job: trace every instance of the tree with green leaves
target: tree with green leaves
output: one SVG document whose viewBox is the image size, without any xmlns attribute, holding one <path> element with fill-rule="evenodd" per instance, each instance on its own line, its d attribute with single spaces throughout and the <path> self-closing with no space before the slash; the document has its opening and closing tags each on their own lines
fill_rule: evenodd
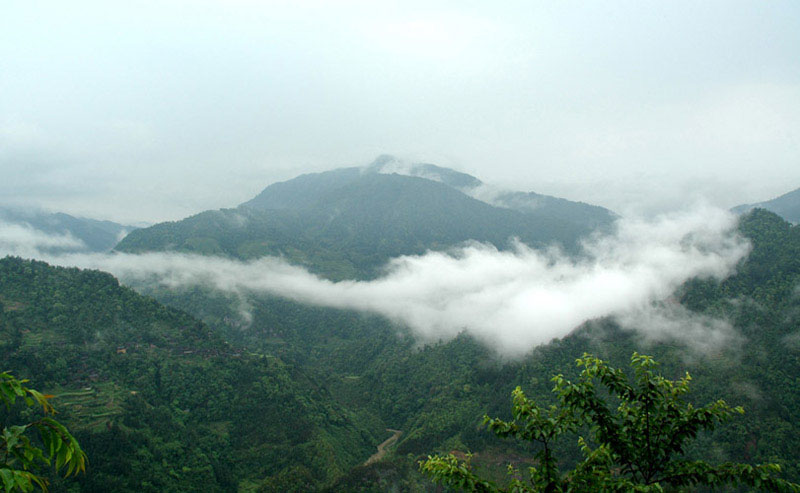
<svg viewBox="0 0 800 493">
<path fill-rule="evenodd" d="M 537 467 L 529 468 L 527 479 L 523 480 L 518 471 L 509 466 L 510 482 L 503 488 L 476 475 L 467 461 L 460 461 L 452 455 L 428 457 L 419 467 L 435 481 L 459 490 L 485 492 L 601 492 L 620 491 L 659 492 L 667 488 L 689 488 L 700 485 L 712 487 L 741 485 L 772 492 L 800 492 L 800 485 L 777 478 L 780 468 L 777 464 L 753 465 L 734 463 L 712 465 L 704 461 L 690 460 L 684 457 L 685 446 L 703 430 L 711 430 L 734 415 L 743 413 L 742 407 L 732 407 L 720 400 L 698 408 L 685 401 L 691 378 L 687 372 L 683 378 L 672 381 L 655 372 L 657 364 L 651 357 L 634 353 L 631 359 L 632 377 L 587 353 L 576 362 L 582 369 L 578 382 L 573 382 L 560 375 L 553 377 L 554 391 L 558 405 L 543 407 L 527 397 L 518 386 L 513 393 L 512 422 L 484 416 L 484 424 L 499 437 L 511 437 L 539 444 L 535 457 Z M 572 470 L 562 473 L 553 450 L 554 441 L 565 436 L 588 430 L 588 439 L 580 435 L 577 440 L 584 458 Z"/>
<path fill-rule="evenodd" d="M 44 416 L 38 419 L 23 425 L 4 426 L 0 438 L 0 479 L 6 493 L 13 491 L 31 492 L 38 486 L 43 491 L 47 491 L 47 480 L 31 471 L 41 466 L 54 466 L 57 471 L 66 469 L 66 476 L 84 472 L 87 458 L 77 441 L 70 433 L 65 426 L 49 416 L 56 412 L 48 400 L 52 397 L 25 386 L 26 380 L 20 380 L 6 372 L 0 372 L 0 398 L 8 410 L 21 399 L 28 407 L 41 406 Z"/>
</svg>

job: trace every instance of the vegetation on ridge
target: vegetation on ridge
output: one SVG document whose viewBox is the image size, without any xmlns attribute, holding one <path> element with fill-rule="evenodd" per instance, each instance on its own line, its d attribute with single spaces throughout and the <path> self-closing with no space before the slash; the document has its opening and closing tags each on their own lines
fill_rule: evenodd
<svg viewBox="0 0 800 493">
<path fill-rule="evenodd" d="M 634 353 L 629 363 L 634 375 L 629 375 L 586 353 L 576 362 L 582 369 L 578 381 L 572 382 L 560 374 L 552 378 L 558 403 L 545 408 L 528 398 L 519 386 L 513 392 L 513 421 L 484 416 L 483 423 L 500 438 L 510 437 L 536 443 L 535 464 L 523 473 L 509 465 L 510 482 L 503 489 L 473 473 L 468 460 L 462 462 L 453 454 L 429 457 L 419 467 L 435 481 L 463 491 L 494 492 L 603 492 L 622 491 L 661 492 L 664 488 L 706 486 L 743 485 L 772 492 L 800 492 L 800 486 L 775 477 L 781 467 L 775 463 L 756 466 L 728 462 L 714 466 L 703 460 L 686 460 L 683 455 L 687 442 L 693 440 L 702 430 L 711 430 L 734 415 L 744 413 L 742 407 L 730 407 L 722 399 L 697 408 L 685 401 L 691 379 L 688 373 L 674 382 L 656 373 L 656 363 L 652 358 Z M 583 457 L 572 470 L 562 473 L 552 447 L 562 436 L 580 434 L 578 441 Z"/>
</svg>

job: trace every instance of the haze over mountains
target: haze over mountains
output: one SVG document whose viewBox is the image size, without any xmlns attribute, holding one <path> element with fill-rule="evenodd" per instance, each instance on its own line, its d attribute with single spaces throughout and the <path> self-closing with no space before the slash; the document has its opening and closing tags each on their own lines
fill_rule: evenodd
<svg viewBox="0 0 800 493">
<path fill-rule="evenodd" d="M 509 248 L 509 238 L 516 238 L 533 247 L 556 245 L 573 252 L 579 240 L 598 228 L 606 232 L 619 216 L 605 208 L 531 192 L 511 191 L 488 185 L 471 175 L 432 164 L 407 162 L 389 155 L 381 155 L 368 165 L 302 175 L 290 180 L 269 185 L 259 194 L 236 208 L 207 211 L 179 221 L 161 223 L 126 236 L 137 227 L 20 207 L 0 207 L 0 224 L 6 227 L 5 242 L 49 242 L 50 251 L 107 251 L 117 246 L 118 251 L 136 252 L 165 250 L 225 255 L 242 259 L 257 258 L 262 255 L 279 255 L 334 279 L 376 275 L 379 267 L 389 259 L 403 254 L 419 254 L 429 249 L 441 249 L 470 240 L 490 243 L 501 248 Z M 791 222 L 800 222 L 800 193 L 799 189 L 768 201 L 737 206 L 731 210 L 740 213 L 758 207 L 773 211 Z M 45 234 L 37 239 L 31 236 L 33 230 Z M 369 266 L 356 270 L 355 264 Z"/>
<path fill-rule="evenodd" d="M 796 224 L 800 222 L 800 188 L 797 189 L 770 200 L 753 204 L 744 204 L 731 209 L 737 213 L 744 213 L 755 208 L 761 208 L 769 210 L 779 215 L 788 221 Z"/>
<path fill-rule="evenodd" d="M 737 216 L 718 209 L 699 208 L 647 220 L 620 217 L 603 208 L 531 193 L 499 191 L 466 174 L 429 164 L 407 164 L 384 155 L 370 165 L 304 175 L 271 186 L 238 208 L 217 210 L 131 232 L 109 253 L 107 241 L 88 251 L 88 232 L 113 232 L 118 225 L 50 217 L 12 224 L 27 240 L 0 244 L 4 253 L 36 257 L 55 264 L 105 270 L 171 309 L 120 285 L 108 274 L 10 258 L 0 261 L 0 356 L 39 386 L 61 397 L 63 418 L 76 429 L 92 460 L 91 475 L 55 485 L 90 492 L 113 486 L 118 491 L 434 491 L 414 462 L 435 450 L 479 451 L 476 461 L 485 467 L 524 450 L 488 439 L 475 425 L 483 413 L 503 414 L 509 389 L 521 384 L 538 395 L 547 394 L 551 373 L 568 370 L 575 357 L 590 350 L 619 364 L 634 350 L 652 351 L 671 373 L 689 367 L 706 382 L 699 395 L 747 404 L 746 431 L 757 445 L 742 447 L 742 436 L 715 432 L 687 453 L 700 454 L 710 446 L 724 460 L 779 460 L 790 478 L 800 477 L 794 462 L 800 395 L 793 375 L 797 372 L 796 288 L 800 275 L 798 230 L 764 209 Z M 386 428 L 403 431 L 387 457 L 378 463 L 363 465 L 386 436 Z"/>
<path fill-rule="evenodd" d="M 320 203 L 316 197 L 322 193 L 327 193 L 342 186 L 354 183 L 366 175 L 380 174 L 385 175 L 395 174 L 420 178 L 441 183 L 489 204 L 551 219 L 559 219 L 596 226 L 607 223 L 614 214 L 605 208 L 535 193 L 503 190 L 486 184 L 477 178 L 465 173 L 427 163 L 409 163 L 390 155 L 380 155 L 370 164 L 364 167 L 345 168 L 328 172 L 305 175 L 286 182 L 274 184 L 268 187 L 252 200 L 245 202 L 242 206 L 264 209 L 309 208 Z"/>
<path fill-rule="evenodd" d="M 419 341 L 451 340 L 464 330 L 505 356 L 518 357 L 540 343 L 565 335 L 588 320 L 605 316 L 623 316 L 638 330 L 637 319 L 666 317 L 649 306 L 669 295 L 680 284 L 693 276 L 724 278 L 747 252 L 747 244 L 736 236 L 734 218 L 723 211 L 706 208 L 646 221 L 618 217 L 607 209 L 537 194 L 493 189 L 472 176 L 430 164 L 408 164 L 384 154 L 369 165 L 304 175 L 271 186 L 238 208 L 207 211 L 185 219 L 136 230 L 122 240 L 111 255 L 33 255 L 61 265 L 75 265 L 108 271 L 137 286 L 158 284 L 176 290 L 212 288 L 235 298 L 238 309 L 221 316 L 247 327 L 253 321 L 250 296 L 276 296 L 314 305 L 380 314 L 410 328 Z M 690 326 L 702 326 L 704 322 L 673 311 L 667 315 Z M 662 337 L 682 339 L 680 330 L 658 329 Z"/>
<path fill-rule="evenodd" d="M 389 156 L 381 156 L 368 166 L 337 169 L 332 171 L 305 175 L 269 186 L 254 198 L 236 208 L 205 212 L 177 222 L 164 223 L 132 232 L 115 249 L 122 252 L 175 251 L 222 255 L 243 259 L 257 258 L 264 255 L 279 255 L 331 278 L 370 277 L 390 258 L 446 248 L 468 241 L 486 242 L 502 249 L 509 248 L 514 238 L 534 247 L 557 245 L 569 251 L 576 249 L 581 238 L 596 230 L 610 227 L 617 215 L 603 208 L 532 193 L 494 191 L 472 176 L 429 164 L 405 164 Z"/>
<path fill-rule="evenodd" d="M 509 419 L 511 391 L 518 386 L 546 410 L 553 403 L 553 376 L 577 377 L 576 359 L 588 352 L 618 368 L 627 368 L 634 352 L 659 362 L 653 371 L 672 381 L 691 373 L 691 393 L 681 394 L 699 422 L 711 419 L 700 407 L 721 399 L 746 411 L 696 437 L 667 412 L 678 433 L 664 441 L 679 454 L 677 468 L 608 466 L 606 451 L 628 453 L 593 440 L 588 471 L 655 481 L 655 469 L 676 471 L 677 488 L 694 493 L 692 480 L 724 481 L 703 472 L 701 460 L 744 474 L 751 465 L 777 463 L 782 477 L 800 483 L 800 4 L 797 0 L 558 2 L 151 0 L 127 2 L 2 1 L 0 24 L 0 365 L 48 396 L 89 457 L 86 474 L 65 478 L 47 464 L 30 471 L 47 476 L 52 493 L 442 493 L 420 470 L 420 461 L 434 454 L 469 455 L 476 475 L 505 484 L 510 465 L 527 485 L 531 465 L 552 478 L 535 444 L 499 439 L 481 425 L 483 415 Z M 0 405 L 0 447 L 16 434 L 40 409 Z M 584 460 L 576 435 L 551 443 L 562 473 Z M 651 413 L 644 401 L 645 421 L 620 430 L 638 429 L 629 449 L 652 456 Z M 21 457 L 0 453 L 0 486 L 7 483 L 10 471 Z"/>
<path fill-rule="evenodd" d="M 5 250 L 14 250 L 27 249 L 32 252 L 41 249 L 57 252 L 100 252 L 109 251 L 129 232 L 137 228 L 108 221 L 76 217 L 63 213 L 51 213 L 33 209 L 0 206 L 0 244 L 5 244 Z"/>
<path fill-rule="evenodd" d="M 536 345 L 564 335 L 588 320 L 613 314 L 638 331 L 649 317 L 659 337 L 685 339 L 679 327 L 701 327 L 707 323 L 684 313 L 659 311 L 652 306 L 692 276 L 725 278 L 747 252 L 747 244 L 736 237 L 734 217 L 720 210 L 700 209 L 647 221 L 620 217 L 603 208 L 532 193 L 500 191 L 467 174 L 430 164 L 407 163 L 383 154 L 369 165 L 304 175 L 266 187 L 260 194 L 236 208 L 207 211 L 176 222 L 162 223 L 130 233 L 116 247 L 113 255 L 57 255 L 50 251 L 10 252 L 63 264 L 106 270 L 137 286 L 158 284 L 177 290 L 211 287 L 234 297 L 239 308 L 223 316 L 247 327 L 253 319 L 250 295 L 276 296 L 315 305 L 380 314 L 409 327 L 421 341 L 450 340 L 464 330 L 502 354 L 518 357 Z M 723 338 L 728 331 L 723 323 L 712 330 Z"/>
</svg>

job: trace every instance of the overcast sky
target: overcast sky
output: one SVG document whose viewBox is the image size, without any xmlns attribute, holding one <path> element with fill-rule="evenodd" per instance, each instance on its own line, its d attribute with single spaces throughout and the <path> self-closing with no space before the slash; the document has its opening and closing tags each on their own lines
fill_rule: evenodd
<svg viewBox="0 0 800 493">
<path fill-rule="evenodd" d="M 0 201 L 128 222 L 176 219 L 206 209 L 238 205 L 271 183 L 300 173 L 368 163 L 383 152 L 467 171 L 492 184 L 592 202 L 620 211 L 669 209 L 700 198 L 722 206 L 767 199 L 800 186 L 800 1 L 610 1 L 438 2 L 194 0 L 90 1 L 0 1 Z"/>
</svg>

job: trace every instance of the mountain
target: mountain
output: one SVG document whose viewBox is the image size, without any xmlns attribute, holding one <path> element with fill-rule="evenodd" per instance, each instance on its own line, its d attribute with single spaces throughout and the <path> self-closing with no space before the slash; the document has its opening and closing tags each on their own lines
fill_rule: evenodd
<svg viewBox="0 0 800 493">
<path fill-rule="evenodd" d="M 474 453 L 472 464 L 481 470 L 503 461 L 527 468 L 531 451 L 521 452 L 509 444 L 496 443 L 490 433 L 477 427 L 482 415 L 507 416 L 510 391 L 519 384 L 528 394 L 548 404 L 553 375 L 563 373 L 569 378 L 576 376 L 574 361 L 586 351 L 623 367 L 634 350 L 652 355 L 659 363 L 659 372 L 674 379 L 689 371 L 693 378 L 691 402 L 704 404 L 719 398 L 745 408 L 745 414 L 701 437 L 684 452 L 687 458 L 710 458 L 712 449 L 714 461 L 779 462 L 786 478 L 797 481 L 800 476 L 796 452 L 800 442 L 800 346 L 798 286 L 800 282 L 800 226 L 792 226 L 770 211 L 758 210 L 741 218 L 739 231 L 752 242 L 753 252 L 739 267 L 736 274 L 725 280 L 692 280 L 679 289 L 674 300 L 696 316 L 709 316 L 729 322 L 740 339 L 704 351 L 671 341 L 649 342 L 633 331 L 622 329 L 612 317 L 589 322 L 568 336 L 538 348 L 520 362 L 492 363 L 485 350 L 464 336 L 445 344 L 428 346 L 416 353 L 400 355 L 396 350 L 365 371 L 361 381 L 365 387 L 375 389 L 377 403 L 404 432 L 392 457 L 382 464 L 356 469 L 342 479 L 329 491 L 383 491 L 414 482 L 414 462 L 403 457 L 424 457 L 432 451 Z M 560 443 L 558 448 L 577 461 L 581 456 L 574 444 Z M 371 490 L 361 486 L 366 483 L 374 485 Z"/>
<path fill-rule="evenodd" d="M 373 277 L 388 259 L 401 255 L 420 254 L 430 249 L 443 249 L 471 240 L 491 243 L 500 248 L 508 248 L 515 237 L 535 248 L 557 244 L 569 251 L 576 251 L 579 239 L 600 227 L 610 227 L 617 216 L 605 209 L 534 194 L 503 195 L 503 206 L 493 205 L 464 193 L 483 186 L 480 181 L 469 175 L 427 164 L 414 165 L 402 174 L 393 173 L 396 161 L 384 156 L 365 168 L 344 168 L 327 172 L 303 175 L 291 180 L 271 185 L 254 198 L 235 209 L 208 211 L 177 222 L 164 223 L 132 232 L 115 247 L 117 251 L 134 252 L 169 250 L 224 255 L 244 259 L 267 255 L 280 255 L 331 278 Z"/>
<path fill-rule="evenodd" d="M 467 174 L 429 164 L 417 164 L 406 166 L 392 156 L 382 155 L 366 167 L 357 167 L 343 168 L 320 173 L 305 174 L 291 180 L 270 185 L 254 198 L 242 204 L 243 207 L 266 210 L 277 209 L 308 209 L 316 206 L 321 196 L 358 181 L 366 176 L 380 174 L 387 175 L 396 174 L 421 178 L 442 183 L 458 190 L 474 188 L 483 185 L 481 181 Z"/>
<path fill-rule="evenodd" d="M 685 456 L 756 463 L 778 462 L 789 480 L 800 478 L 795 452 L 800 446 L 800 335 L 798 329 L 800 270 L 800 228 L 761 208 L 741 217 L 738 230 L 752 243 L 752 254 L 738 266 L 736 274 L 723 281 L 693 279 L 678 289 L 670 303 L 679 304 L 694 316 L 726 320 L 740 339 L 697 351 L 675 341 L 654 342 L 619 326 L 612 317 L 588 322 L 570 335 L 540 347 L 518 361 L 500 361 L 485 346 L 464 334 L 450 341 L 421 345 L 390 320 L 351 311 L 308 306 L 290 300 L 252 295 L 243 301 L 202 286 L 183 291 L 152 285 L 148 291 L 175 308 L 168 308 L 121 285 L 110 275 L 95 271 L 59 268 L 16 258 L 0 259 L 0 359 L 19 376 L 32 379 L 31 385 L 55 395 L 60 416 L 77 434 L 90 458 L 88 474 L 65 482 L 54 479 L 53 491 L 436 491 L 436 487 L 418 473 L 416 461 L 434 452 L 474 452 L 473 465 L 502 475 L 508 460 L 526 468 L 531 450 L 495 439 L 478 425 L 483 415 L 507 416 L 510 390 L 520 384 L 529 395 L 546 400 L 556 373 L 575 374 L 574 360 L 586 350 L 621 367 L 635 350 L 655 356 L 664 375 L 675 379 L 688 369 L 694 378 L 691 402 L 703 403 L 719 398 L 746 408 L 746 414 L 697 439 Z M 376 445 L 392 435 L 387 428 L 403 432 L 382 461 L 366 464 Z M 566 463 L 581 457 L 574 443 L 560 443 Z M 233 323 L 244 305 L 252 317 L 247 324 Z"/>
<path fill-rule="evenodd" d="M 745 408 L 746 414 L 700 437 L 685 452 L 686 457 L 754 463 L 778 462 L 789 480 L 800 480 L 797 451 L 800 447 L 800 296 L 800 229 L 763 208 L 741 215 L 738 229 L 753 247 L 728 280 L 688 280 L 666 303 L 686 314 L 686 338 L 655 341 L 620 325 L 613 316 L 588 322 L 568 336 L 537 348 L 519 360 L 505 361 L 466 333 L 446 342 L 422 344 L 404 327 L 382 317 L 349 310 L 320 307 L 257 293 L 221 293 L 206 285 L 182 289 L 139 281 L 138 294 L 102 272 L 58 268 L 14 258 L 0 260 L 0 356 L 6 367 L 57 397 L 55 404 L 89 453 L 91 469 L 84 477 L 54 484 L 54 491 L 294 491 L 438 491 L 418 470 L 417 461 L 434 452 L 474 452 L 474 466 L 502 476 L 509 461 L 526 470 L 530 449 L 496 439 L 479 426 L 482 415 L 508 416 L 510 390 L 518 385 L 547 404 L 554 374 L 576 375 L 575 360 L 587 351 L 623 367 L 633 351 L 654 355 L 664 376 L 675 379 L 688 370 L 694 378 L 691 402 L 701 404 L 720 398 Z M 173 250 L 252 258 L 266 253 L 281 255 L 332 277 L 370 277 L 391 255 L 448 247 L 473 236 L 505 247 L 510 232 L 536 246 L 555 241 L 568 245 L 593 228 L 584 204 L 523 192 L 493 192 L 488 200 L 482 183 L 465 174 L 428 164 L 406 166 L 386 157 L 369 166 L 307 175 L 268 187 L 259 196 L 235 209 L 212 211 L 129 234 L 117 249 L 130 251 Z M 693 348 L 690 328 L 706 320 L 724 321 L 736 336 L 726 343 L 708 344 L 708 334 Z M 382 461 L 366 463 L 376 446 L 394 434 L 397 438 Z M 581 458 L 575 443 L 558 443 L 566 464 Z M 544 221 L 533 212 L 548 209 L 557 220 Z M 606 210 L 599 225 L 607 228 L 614 216 Z"/>
<path fill-rule="evenodd" d="M 507 416 L 510 391 L 518 385 L 537 398 L 548 399 L 553 374 L 576 375 L 575 360 L 588 351 L 618 366 L 625 366 L 633 350 L 655 356 L 664 375 L 675 379 L 688 370 L 694 378 L 691 402 L 702 404 L 720 398 L 745 408 L 746 414 L 699 438 L 686 453 L 687 457 L 710 458 L 752 463 L 779 462 L 787 479 L 800 480 L 795 451 L 800 447 L 800 338 L 798 329 L 800 270 L 800 228 L 767 211 L 758 209 L 740 218 L 739 231 L 752 243 L 752 252 L 727 280 L 690 280 L 668 301 L 687 310 L 686 327 L 705 317 L 728 322 L 737 336 L 731 341 L 697 349 L 691 342 L 653 341 L 642 337 L 642 333 L 621 327 L 613 317 L 590 321 L 565 338 L 543 345 L 519 361 L 501 361 L 486 347 L 464 333 L 451 341 L 421 345 L 402 328 L 383 318 L 345 310 L 310 306 L 287 299 L 250 295 L 244 303 L 252 317 L 246 325 L 234 324 L 243 301 L 202 287 L 182 291 L 160 286 L 149 291 L 161 301 L 196 314 L 227 339 L 258 353 L 271 354 L 300 369 L 313 380 L 330 389 L 335 403 L 360 415 L 372 415 L 387 428 L 403 431 L 390 453 L 382 462 L 354 467 L 329 487 L 327 491 L 437 491 L 427 478 L 421 477 L 414 462 L 434 452 L 474 452 L 473 465 L 504 474 L 496 465 L 514 461 L 523 468 L 531 451 L 497 440 L 478 425 L 483 415 Z M 572 443 L 558 444 L 569 461 L 580 459 L 580 452 Z"/>
<path fill-rule="evenodd" d="M 76 217 L 63 213 L 52 213 L 5 207 L 0 207 L 0 222 L 23 225 L 50 235 L 66 236 L 76 240 L 72 246 L 61 247 L 62 250 L 102 252 L 111 250 L 123 236 L 136 228 L 109 221 Z"/>
<path fill-rule="evenodd" d="M 556 217 L 583 226 L 591 228 L 606 224 L 617 217 L 614 213 L 604 208 L 587 204 L 530 192 L 519 192 L 497 189 L 488 186 L 478 179 L 468 174 L 426 163 L 408 164 L 392 156 L 384 155 L 377 157 L 369 166 L 344 168 L 326 172 L 302 175 L 292 180 L 271 185 L 254 198 L 241 206 L 265 210 L 280 209 L 311 208 L 318 204 L 319 197 L 336 189 L 360 180 L 366 176 L 375 174 L 388 175 L 395 174 L 420 178 L 441 183 L 488 204 L 546 218 Z"/>
<path fill-rule="evenodd" d="M 30 379 L 30 386 L 55 396 L 52 402 L 59 412 L 59 419 L 71 428 L 90 458 L 86 474 L 70 480 L 51 478 L 54 491 L 131 491 L 154 492 L 209 491 L 306 491 L 325 486 L 368 458 L 382 438 L 380 422 L 339 406 L 328 389 L 296 367 L 270 355 L 255 355 L 226 343 L 219 334 L 184 312 L 164 306 L 121 285 L 111 275 L 97 271 L 55 267 L 40 262 L 8 257 L 0 260 L 0 361 L 18 377 Z M 2 423 L 16 422 L 13 410 L 0 409 Z"/>
<path fill-rule="evenodd" d="M 779 215 L 788 221 L 796 224 L 800 222 L 800 188 L 799 188 L 768 201 L 751 204 L 745 204 L 734 207 L 732 211 L 740 214 L 756 208 L 762 208 L 773 212 Z"/>
</svg>

